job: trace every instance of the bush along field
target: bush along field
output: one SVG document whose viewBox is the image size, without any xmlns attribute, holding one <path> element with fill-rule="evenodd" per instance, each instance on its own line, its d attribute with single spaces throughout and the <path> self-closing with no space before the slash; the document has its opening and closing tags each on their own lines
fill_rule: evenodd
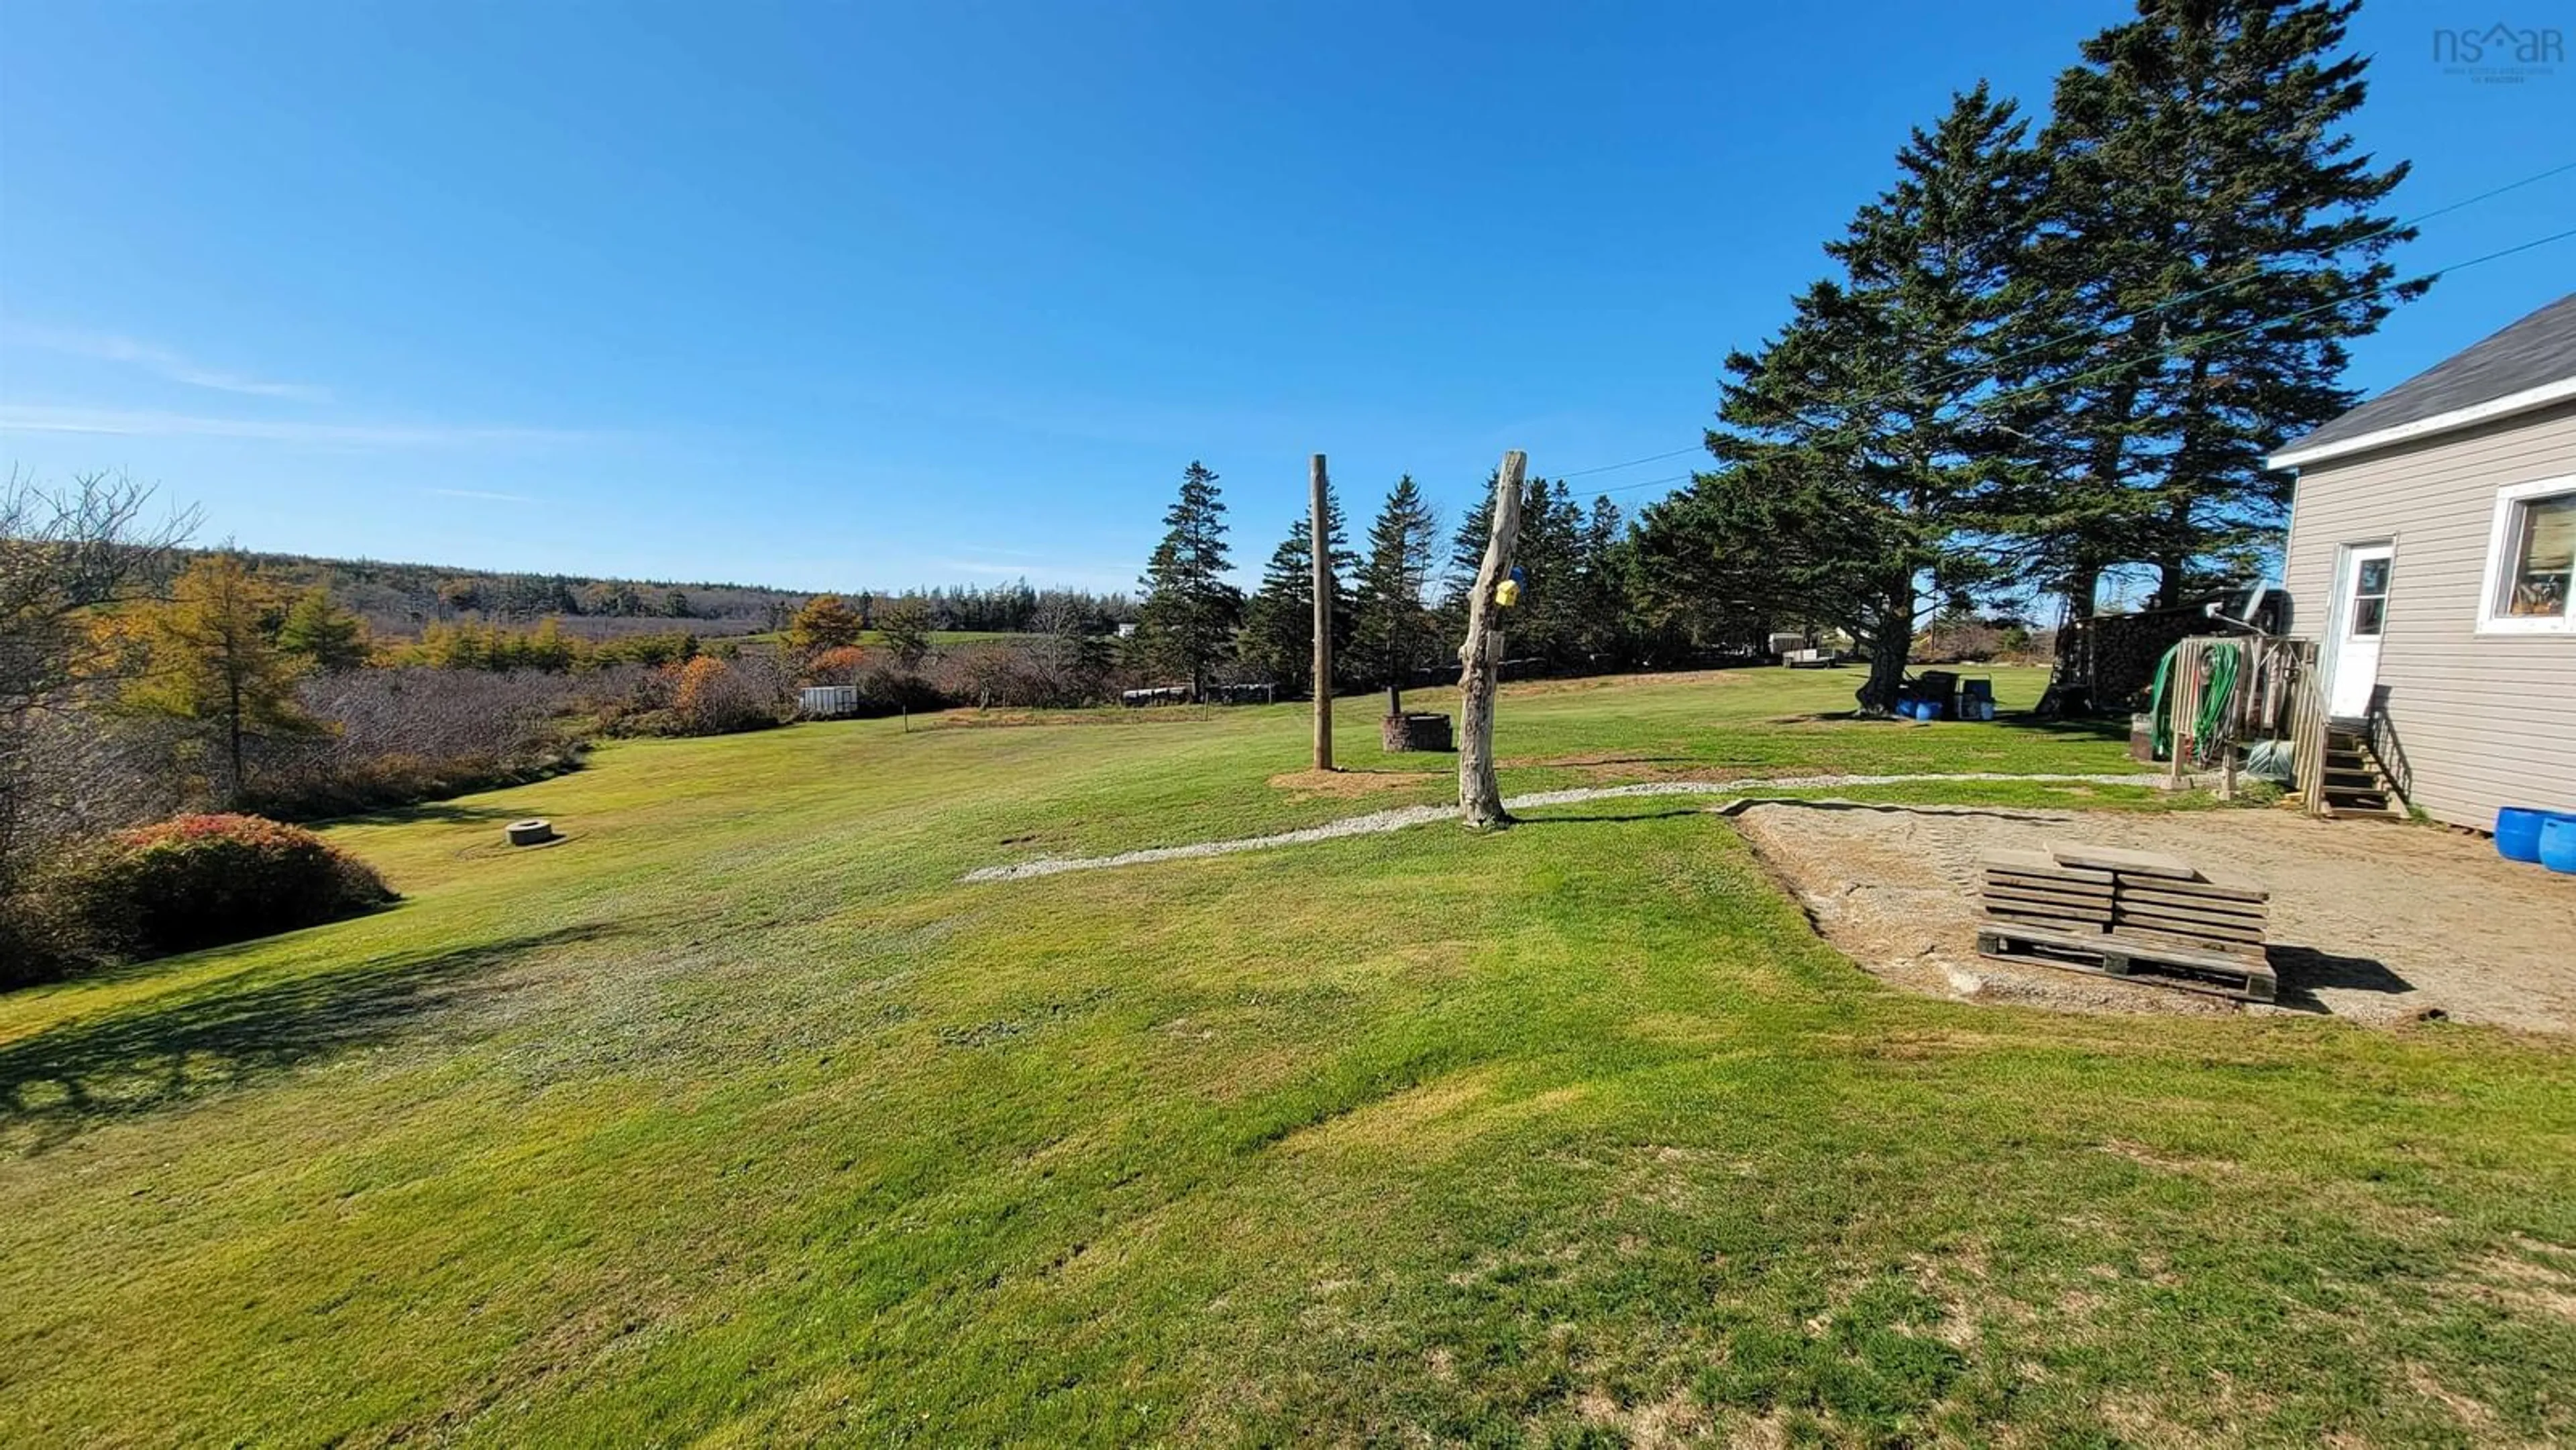
<svg viewBox="0 0 2576 1450">
<path fill-rule="evenodd" d="M 1251 853 L 1018 880 L 961 881 L 990 866 L 1246 835 L 1455 796 L 1451 761 L 1379 754 L 1371 710 L 1344 709 L 1338 775 L 1306 773 L 1305 713 L 1282 709 L 939 716 L 604 745 L 586 771 L 338 826 L 326 834 L 406 898 L 390 910 L 0 997 L 0 1436 L 9 1443 L 390 1443 L 1374 1441 L 2299 1444 L 2534 1443 L 2576 1437 L 2576 1061 L 2565 1042 L 2440 1023 L 2375 1031 L 2321 1018 L 2092 1018 L 1910 997 L 1881 986 L 1820 942 L 1723 818 L 1668 796 L 1563 805 L 1485 837 L 1440 824 Z M 2122 743 L 2095 731 L 1848 721 L 1848 675 L 1751 672 L 1509 687 L 1498 734 L 1508 789 L 1815 774 L 2119 774 Z M 2161 809 L 2142 787 L 1967 781 L 1838 790 L 1848 797 Z M 556 820 L 560 844 L 513 852 L 499 827 L 528 814 Z M 2036 694 L 2035 674 L 1998 671 L 2008 706 Z"/>
</svg>

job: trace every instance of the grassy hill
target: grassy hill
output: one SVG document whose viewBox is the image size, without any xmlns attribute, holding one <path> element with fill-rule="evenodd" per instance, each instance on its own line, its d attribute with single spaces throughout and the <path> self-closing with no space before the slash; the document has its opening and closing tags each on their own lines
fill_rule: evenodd
<svg viewBox="0 0 2576 1450">
<path fill-rule="evenodd" d="M 2576 1055 L 2559 1043 L 2449 1026 L 2378 1032 L 2324 1020 L 2073 1017 L 1914 998 L 1880 986 L 1820 942 L 1722 818 L 1657 798 L 1560 808 L 1485 839 L 1443 825 L 1243 855 L 971 886 L 960 875 L 1000 861 L 1201 841 L 1454 795 L 1449 761 L 1380 756 L 1367 708 L 1343 712 L 1344 777 L 1308 778 L 1301 709 L 827 723 L 726 739 L 612 744 L 578 775 L 335 828 L 410 899 L 383 915 L 0 999 L 0 1439 L 13 1443 L 384 1443 L 1381 1441 L 1647 1442 L 1692 1431 L 1857 1442 L 2385 1444 L 2575 1436 Z M 2085 733 L 1843 722 L 1847 677 L 1754 672 L 1513 687 L 1501 712 L 1508 789 L 1800 770 L 2124 770 L 2119 742 Z M 1954 782 L 1875 795 L 2013 803 L 2070 799 L 2041 784 Z M 496 845 L 503 820 L 547 814 L 570 839 L 517 853 Z M 2145 791 L 2091 786 L 2086 805 L 2156 809 Z M 2037 693 L 2037 675 L 1999 671 L 2008 703 Z"/>
<path fill-rule="evenodd" d="M 818 591 L 713 582 L 662 581 L 508 572 L 419 564 L 264 553 L 242 555 L 262 576 L 292 590 L 322 587 L 341 605 L 361 615 L 379 637 L 416 637 L 429 622 L 465 620 L 520 624 L 551 618 L 566 633 L 591 640 L 681 630 L 715 638 L 773 633 Z M 1133 609 L 1124 596 L 1032 588 L 1020 583 L 849 593 L 851 602 L 871 607 L 908 597 L 922 600 L 943 637 L 967 640 L 1002 638 L 1030 626 L 1044 601 L 1063 600 L 1104 621 L 1130 617 Z"/>
<path fill-rule="evenodd" d="M 706 635 L 742 634 L 770 628 L 809 598 L 811 593 L 726 583 L 630 580 L 564 575 L 542 575 L 370 560 L 345 560 L 281 554 L 245 555 L 262 575 L 296 590 L 321 586 L 339 603 L 364 617 L 378 635 L 416 636 L 424 623 L 461 618 L 524 621 L 556 617 L 568 631 L 590 638 L 611 638 L 640 632 L 683 629 Z"/>
</svg>

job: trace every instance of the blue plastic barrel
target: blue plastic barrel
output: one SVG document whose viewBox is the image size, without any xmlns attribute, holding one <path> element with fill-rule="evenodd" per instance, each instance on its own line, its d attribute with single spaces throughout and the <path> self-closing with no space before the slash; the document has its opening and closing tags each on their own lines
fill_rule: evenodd
<svg viewBox="0 0 2576 1450">
<path fill-rule="evenodd" d="M 2551 820 L 2566 814 L 2539 808 L 2507 807 L 2499 811 L 2494 831 L 2495 843 L 2500 855 L 2507 859 L 2523 862 L 2540 861 L 2540 840 L 2544 826 Z"/>
<path fill-rule="evenodd" d="M 2576 875 L 2576 814 L 2559 813 L 2552 816 L 2543 824 L 2539 838 L 2538 854 L 2541 864 L 2554 872 Z"/>
</svg>

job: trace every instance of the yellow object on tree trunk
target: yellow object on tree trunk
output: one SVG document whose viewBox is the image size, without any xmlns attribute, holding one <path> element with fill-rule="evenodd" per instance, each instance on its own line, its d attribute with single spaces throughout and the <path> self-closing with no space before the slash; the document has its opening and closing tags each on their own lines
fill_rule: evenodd
<svg viewBox="0 0 2576 1450">
<path fill-rule="evenodd" d="M 1516 605 L 1520 592 L 1520 584 L 1517 580 L 1505 579 L 1496 586 L 1495 596 L 1497 604 L 1507 608 Z"/>
</svg>

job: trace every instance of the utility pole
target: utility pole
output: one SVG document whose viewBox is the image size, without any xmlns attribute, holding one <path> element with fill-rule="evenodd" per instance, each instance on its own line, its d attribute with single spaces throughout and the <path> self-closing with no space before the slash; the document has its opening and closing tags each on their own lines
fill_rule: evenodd
<svg viewBox="0 0 2576 1450">
<path fill-rule="evenodd" d="M 1313 614 L 1313 768 L 1322 772 L 1334 769 L 1332 729 L 1332 662 L 1331 617 L 1335 591 L 1327 520 L 1329 483 L 1325 456 L 1319 453 L 1310 458 L 1310 487 Z"/>
<path fill-rule="evenodd" d="M 1506 451 L 1497 477 L 1491 531 L 1468 601 L 1466 637 L 1460 648 L 1462 737 L 1459 759 L 1460 807 L 1465 823 L 1481 829 L 1508 823 L 1510 818 L 1503 809 L 1493 757 L 1494 712 L 1503 647 L 1502 632 L 1494 619 L 1496 587 L 1508 576 L 1519 527 L 1526 456 L 1519 450 Z"/>
</svg>

